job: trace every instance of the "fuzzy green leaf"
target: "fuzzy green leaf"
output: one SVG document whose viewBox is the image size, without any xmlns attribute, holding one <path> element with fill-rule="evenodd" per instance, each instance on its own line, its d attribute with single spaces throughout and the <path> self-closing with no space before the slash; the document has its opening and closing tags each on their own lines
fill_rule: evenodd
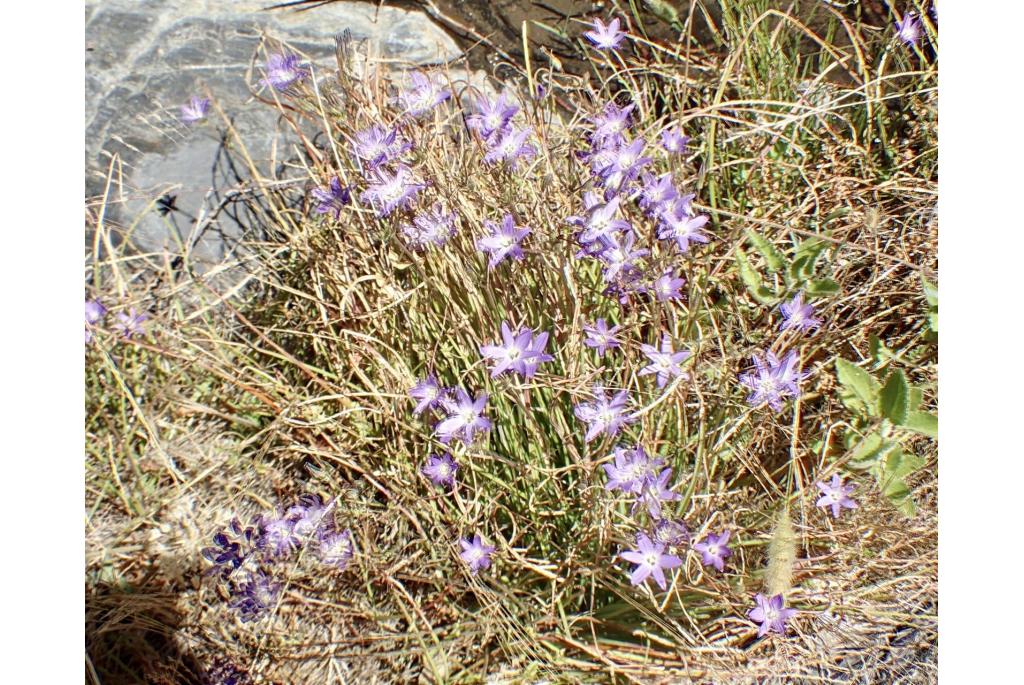
<svg viewBox="0 0 1024 685">
<path fill-rule="evenodd" d="M 910 411 L 909 400 L 909 386 L 902 370 L 896 369 L 889 374 L 879 396 L 879 408 L 882 415 L 893 423 L 899 425 L 905 422 Z"/>
<path fill-rule="evenodd" d="M 916 507 L 910 496 L 911 492 L 906 482 L 906 478 L 924 465 L 925 459 L 912 454 L 905 454 L 901 449 L 897 448 L 888 453 L 884 461 L 880 462 L 875 474 L 882 493 L 887 498 L 903 513 L 909 517 L 916 513 Z"/>
<path fill-rule="evenodd" d="M 879 433 L 871 433 L 863 438 L 860 444 L 855 447 L 851 452 L 847 463 L 850 468 L 856 470 L 866 470 L 872 467 L 880 457 L 893 448 L 896 444 L 884 440 Z"/>
<path fill-rule="evenodd" d="M 909 393 L 909 407 L 911 412 L 920 408 L 923 401 L 923 391 L 920 387 L 912 386 Z"/>
<path fill-rule="evenodd" d="M 738 248 L 736 254 L 737 267 L 741 278 L 747 288 L 756 299 L 763 304 L 773 305 L 777 303 L 779 299 L 777 295 L 765 286 L 762 282 L 759 274 L 750 263 L 746 255 L 742 250 Z"/>
<path fill-rule="evenodd" d="M 880 391 L 880 383 L 867 372 L 845 359 L 836 359 L 836 365 L 837 378 L 840 384 L 840 397 L 844 405 L 852 411 L 873 416 L 878 416 L 878 402 Z"/>
<path fill-rule="evenodd" d="M 840 286 L 836 281 L 827 278 L 823 279 L 812 280 L 808 282 L 806 290 L 809 296 L 820 296 L 833 295 L 840 292 Z"/>
<path fill-rule="evenodd" d="M 752 230 L 748 230 L 747 234 L 748 238 L 753 245 L 764 257 L 766 266 L 769 271 L 773 273 L 785 268 L 785 260 L 783 256 L 774 246 L 769 240 Z"/>
<path fill-rule="evenodd" d="M 901 422 L 900 426 L 918 433 L 925 435 L 934 439 L 938 439 L 938 421 L 937 416 L 929 412 L 921 411 L 910 411 L 905 421 Z"/>
<path fill-rule="evenodd" d="M 796 248 L 794 258 L 794 263 L 801 262 L 799 274 L 802 278 L 810 278 L 813 274 L 817 259 L 827 247 L 827 242 L 817 238 L 809 238 L 800 242 Z"/>
</svg>

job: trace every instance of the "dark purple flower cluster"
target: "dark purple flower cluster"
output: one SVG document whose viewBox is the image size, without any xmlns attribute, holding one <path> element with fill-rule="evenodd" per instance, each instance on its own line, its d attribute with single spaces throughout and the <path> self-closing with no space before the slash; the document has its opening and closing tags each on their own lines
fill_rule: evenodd
<svg viewBox="0 0 1024 685">
<path fill-rule="evenodd" d="M 331 178 L 328 188 L 316 188 L 311 191 L 313 198 L 318 203 L 315 209 L 316 214 L 322 214 L 333 213 L 336 219 L 340 219 L 342 208 L 350 203 L 351 197 L 350 189 L 342 186 L 339 178 L 336 176 Z"/>
<path fill-rule="evenodd" d="M 316 495 L 304 495 L 295 506 L 254 517 L 245 527 L 236 518 L 223 530 L 213 536 L 213 546 L 203 549 L 201 554 L 212 564 L 207 574 L 216 576 L 223 582 L 231 598 L 230 606 L 238 611 L 241 619 L 246 622 L 259 619 L 276 605 L 280 596 L 281 584 L 274 580 L 273 573 L 275 563 L 297 551 L 308 547 L 323 565 L 343 570 L 354 555 L 354 547 L 351 530 L 339 530 L 330 514 L 334 502 L 325 502 Z"/>
</svg>

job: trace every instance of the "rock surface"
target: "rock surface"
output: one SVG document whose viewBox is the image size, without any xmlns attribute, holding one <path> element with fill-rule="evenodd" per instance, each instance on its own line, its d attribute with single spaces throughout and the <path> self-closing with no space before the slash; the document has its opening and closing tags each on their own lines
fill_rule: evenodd
<svg viewBox="0 0 1024 685">
<path fill-rule="evenodd" d="M 330 65 L 334 58 L 334 37 L 347 29 L 371 54 L 401 64 L 436 64 L 457 58 L 461 52 L 452 38 L 419 12 L 358 2 L 336 2 L 307 11 L 263 10 L 267 2 L 202 0 L 92 0 L 86 4 L 86 196 L 103 196 L 112 159 L 118 160 L 106 211 L 107 222 L 124 227 L 136 247 L 148 252 L 176 251 L 179 244 L 188 238 L 196 217 L 221 205 L 226 193 L 240 179 L 235 160 L 222 143 L 224 126 L 217 115 L 195 127 L 187 127 L 179 121 L 179 109 L 193 94 L 208 94 L 233 121 L 255 163 L 269 169 L 281 157 L 288 141 L 272 108 L 253 101 L 245 78 L 259 79 L 259 70 L 249 73 L 264 35 L 288 44 L 319 65 Z M 212 222 L 193 252 L 198 263 L 213 265 L 228 255 L 234 242 L 249 228 L 249 219 L 227 208 Z M 167 194 L 174 196 L 174 211 L 158 211 L 157 199 Z"/>
</svg>

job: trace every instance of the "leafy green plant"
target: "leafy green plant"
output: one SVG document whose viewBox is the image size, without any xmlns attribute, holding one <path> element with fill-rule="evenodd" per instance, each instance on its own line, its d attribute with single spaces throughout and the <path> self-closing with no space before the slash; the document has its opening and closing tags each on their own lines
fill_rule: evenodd
<svg viewBox="0 0 1024 685">
<path fill-rule="evenodd" d="M 834 296 L 840 289 L 837 282 L 827 277 L 815 278 L 815 269 L 819 258 L 827 246 L 827 242 L 818 238 L 811 237 L 797 243 L 791 259 L 787 259 L 771 241 L 753 230 L 749 230 L 746 237 L 751 246 L 763 257 L 765 270 L 770 274 L 779 274 L 783 282 L 774 290 L 765 285 L 763 276 L 751 262 L 747 253 L 741 248 L 736 249 L 736 264 L 741 279 L 753 297 L 762 304 L 775 305 L 784 298 L 787 293 L 802 290 L 810 297 Z"/>
<path fill-rule="evenodd" d="M 925 464 L 925 459 L 904 450 L 903 444 L 916 433 L 938 439 L 938 420 L 935 414 L 922 410 L 923 392 L 921 388 L 910 386 L 902 369 L 891 369 L 883 381 L 852 362 L 839 358 L 836 363 L 840 399 L 844 406 L 855 415 L 852 422 L 853 430 L 847 431 L 844 440 L 848 451 L 848 467 L 854 470 L 868 471 L 874 476 L 883 495 L 905 515 L 912 516 L 917 512 L 906 479 Z"/>
</svg>

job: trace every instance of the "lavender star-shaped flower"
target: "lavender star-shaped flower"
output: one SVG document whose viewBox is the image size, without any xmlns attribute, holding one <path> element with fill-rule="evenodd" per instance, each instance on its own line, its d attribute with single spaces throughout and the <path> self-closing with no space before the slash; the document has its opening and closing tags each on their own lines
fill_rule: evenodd
<svg viewBox="0 0 1024 685">
<path fill-rule="evenodd" d="M 504 214 L 501 226 L 490 220 L 482 222 L 489 233 L 477 241 L 476 245 L 479 250 L 489 255 L 488 268 L 493 269 L 508 256 L 518 260 L 524 258 L 520 242 L 533 231 L 528 227 L 516 227 L 512 214 Z"/>
<path fill-rule="evenodd" d="M 684 379 L 688 377 L 679 365 L 691 356 L 691 352 L 684 350 L 675 353 L 671 340 L 668 335 L 663 335 L 660 350 L 651 345 L 644 344 L 640 347 L 651 363 L 638 372 L 640 376 L 656 374 L 657 386 L 662 389 L 671 378 L 680 377 Z"/>
<path fill-rule="evenodd" d="M 318 556 L 321 562 L 329 566 L 334 566 L 341 570 L 347 567 L 354 554 L 354 544 L 350 528 L 339 532 L 326 532 L 320 536 L 319 543 Z"/>
<path fill-rule="evenodd" d="M 295 550 L 300 542 L 300 538 L 295 532 L 295 522 L 286 516 L 282 516 L 278 511 L 271 514 L 266 514 L 260 519 L 258 547 L 271 557 L 280 557 L 285 556 Z"/>
<path fill-rule="evenodd" d="M 426 186 L 416 178 L 411 170 L 406 165 L 398 164 L 393 174 L 380 167 L 369 174 L 369 178 L 371 182 L 361 196 L 362 201 L 374 207 L 380 217 L 388 216 L 395 210 L 400 208 L 407 209 L 414 202 L 416 195 Z"/>
<path fill-rule="evenodd" d="M 103 317 L 107 312 L 106 308 L 97 300 L 87 300 L 85 303 L 85 343 L 87 344 L 91 342 L 93 335 L 92 329 Z"/>
<path fill-rule="evenodd" d="M 646 533 L 638 533 L 635 549 L 621 553 L 622 558 L 636 565 L 630 577 L 631 584 L 637 586 L 652 576 L 661 589 L 665 590 L 667 586 L 664 570 L 681 566 L 682 562 L 677 556 L 665 553 L 665 545 L 652 541 Z"/>
<path fill-rule="evenodd" d="M 652 519 L 658 519 L 662 517 L 662 503 L 681 500 L 682 496 L 672 491 L 669 485 L 672 475 L 672 468 L 665 468 L 655 477 L 649 477 L 644 484 L 639 498 L 634 504 L 634 512 L 643 503 Z"/>
<path fill-rule="evenodd" d="M 397 128 L 386 129 L 378 125 L 374 125 L 366 129 L 356 132 L 351 143 L 352 154 L 357 164 L 361 165 L 364 170 L 372 171 L 397 159 L 412 147 L 412 143 L 400 136 Z"/>
<path fill-rule="evenodd" d="M 489 141 L 495 135 L 505 131 L 514 116 L 519 110 L 519 106 L 513 102 L 507 90 L 503 90 L 493 101 L 485 97 L 480 97 L 477 101 L 475 113 L 467 116 L 467 126 L 478 133 L 482 138 Z"/>
<path fill-rule="evenodd" d="M 533 348 L 533 331 L 528 328 L 523 328 L 514 333 L 508 323 L 503 321 L 501 325 L 502 345 L 487 344 L 480 347 L 480 351 L 483 357 L 495 362 L 491 370 L 491 377 L 494 378 L 509 370 L 513 370 L 529 378 L 527 363 L 536 354 Z M 547 334 L 543 334 L 546 343 Z"/>
<path fill-rule="evenodd" d="M 585 437 L 585 442 L 590 442 L 603 433 L 611 437 L 618 433 L 623 427 L 635 419 L 625 412 L 629 401 L 628 390 L 621 390 L 609 399 L 605 389 L 600 386 L 596 386 L 592 389 L 594 396 L 594 402 L 582 403 L 574 406 L 574 413 L 577 418 L 587 424 L 588 428 Z"/>
<path fill-rule="evenodd" d="M 689 249 L 690 243 L 699 243 L 704 244 L 710 241 L 708 237 L 699 230 L 708 223 L 709 217 L 705 215 L 694 215 L 690 206 L 690 196 L 685 198 L 678 198 L 670 208 L 666 208 L 661 214 L 658 232 L 658 238 L 662 240 L 674 240 L 680 252 L 685 254 Z"/>
<path fill-rule="evenodd" d="M 316 214 L 322 214 L 333 213 L 336 220 L 340 218 L 342 208 L 350 203 L 351 197 L 350 190 L 346 187 L 342 187 L 339 177 L 332 177 L 327 188 L 314 188 L 311 192 L 312 196 L 318 203 L 315 209 Z"/>
<path fill-rule="evenodd" d="M 530 128 L 521 128 L 509 127 L 500 131 L 500 135 L 492 136 L 490 148 L 484 157 L 484 161 L 491 164 L 496 164 L 500 162 L 504 162 L 514 169 L 521 159 L 530 159 L 536 156 L 536 148 L 527 141 L 531 132 Z"/>
<path fill-rule="evenodd" d="M 444 84 L 440 77 L 434 74 L 428 75 L 422 72 L 415 71 L 410 74 L 411 86 L 399 92 L 393 101 L 401 108 L 403 113 L 418 118 L 430 113 L 440 104 L 451 97 L 451 92 Z"/>
<path fill-rule="evenodd" d="M 329 509 L 329 505 L 323 503 L 317 495 L 300 497 L 300 504 L 291 507 L 286 511 L 285 518 L 293 523 L 292 533 L 300 539 L 307 539 L 320 532 L 322 528 L 327 528 L 329 523 L 326 519 Z"/>
<path fill-rule="evenodd" d="M 803 304 L 803 293 L 799 292 L 788 302 L 780 304 L 780 308 L 783 318 L 778 330 L 792 329 L 802 331 L 807 331 L 820 328 L 821 320 L 813 316 L 814 312 L 813 304 Z"/>
<path fill-rule="evenodd" d="M 831 507 L 833 518 L 838 518 L 842 508 L 855 509 L 859 504 L 848 496 L 855 490 L 855 485 L 845 485 L 839 475 L 834 474 L 829 484 L 819 482 L 815 483 L 823 495 L 817 500 L 816 506 L 824 508 Z"/>
<path fill-rule="evenodd" d="M 750 406 L 757 407 L 766 402 L 776 412 L 783 410 L 782 397 L 799 395 L 798 383 L 809 375 L 795 369 L 800 360 L 795 351 L 790 351 L 781 363 L 771 351 L 765 355 L 766 359 L 762 360 L 759 354 L 753 355 L 752 359 L 755 369 L 740 376 L 741 383 L 753 391 L 746 400 Z"/>
<path fill-rule="evenodd" d="M 487 569 L 491 564 L 491 554 L 496 550 L 494 546 L 484 544 L 480 534 L 475 534 L 472 539 L 466 539 L 460 540 L 462 551 L 459 556 L 469 567 L 472 574 L 475 575 L 482 569 Z"/>
<path fill-rule="evenodd" d="M 748 617 L 753 621 L 760 624 L 758 631 L 758 637 L 762 637 L 769 632 L 776 632 L 783 635 L 786 631 L 786 622 L 798 612 L 796 610 L 784 607 L 784 601 L 781 593 L 769 598 L 759 593 L 755 596 L 755 607 L 748 612 Z"/>
<path fill-rule="evenodd" d="M 409 394 L 413 399 L 417 400 L 417 404 L 413 411 L 413 415 L 418 415 L 427 410 L 439 406 L 444 393 L 435 376 L 431 373 L 426 378 L 419 380 L 409 392 Z"/>
<path fill-rule="evenodd" d="M 460 439 L 467 444 L 472 443 L 476 433 L 490 430 L 492 424 L 490 420 L 483 415 L 489 395 L 482 393 L 474 399 L 462 388 L 455 388 L 454 397 L 447 404 L 448 416 L 437 424 L 435 431 L 440 441 L 446 444 L 453 439 Z"/>
<path fill-rule="evenodd" d="M 608 283 L 612 283 L 621 277 L 629 277 L 631 272 L 638 272 L 637 261 L 642 257 L 648 255 L 650 251 L 645 248 L 634 249 L 636 238 L 635 233 L 628 233 L 619 238 L 608 238 L 603 241 L 608 246 L 597 256 L 605 265 L 602 278 Z"/>
<path fill-rule="evenodd" d="M 635 102 L 621 108 L 613 102 L 608 102 L 600 114 L 594 116 L 591 121 L 595 128 L 592 136 L 594 143 L 601 143 L 607 141 L 616 142 L 622 139 L 622 135 L 631 126 L 630 117 L 631 113 L 635 107 Z"/>
<path fill-rule="evenodd" d="M 285 91 L 293 85 L 307 77 L 309 73 L 308 69 L 300 64 L 301 60 L 298 55 L 290 54 L 271 54 L 268 59 L 265 70 L 267 75 L 262 81 L 265 85 L 269 85 L 279 91 Z"/>
<path fill-rule="evenodd" d="M 584 341 L 584 345 L 597 350 L 599 357 L 603 357 L 608 350 L 621 347 L 622 341 L 616 336 L 621 329 L 621 325 L 616 325 L 609 328 L 604 318 L 598 318 L 593 325 L 585 325 L 583 329 L 587 336 Z"/>
<path fill-rule="evenodd" d="M 727 544 L 730 538 L 731 532 L 727 530 L 716 536 L 713 534 L 708 534 L 704 540 L 693 545 L 694 550 L 700 553 L 702 557 L 702 563 L 706 566 L 713 566 L 719 571 L 723 571 L 726 557 L 731 556 L 732 552 Z"/>
<path fill-rule="evenodd" d="M 188 124 L 193 124 L 205 118 L 211 103 L 209 99 L 196 96 L 192 96 L 189 103 L 180 107 L 180 118 L 183 123 Z"/>
<path fill-rule="evenodd" d="M 447 452 L 439 456 L 431 454 L 428 458 L 425 464 L 421 469 L 421 473 L 430 479 L 434 485 L 445 487 L 454 487 L 456 473 L 459 467 L 457 463 L 450 453 Z"/>
<path fill-rule="evenodd" d="M 664 462 L 659 458 L 651 459 L 642 446 L 638 445 L 634 449 L 616 448 L 613 452 L 613 463 L 602 465 L 608 479 L 605 485 L 606 490 L 617 490 L 631 494 L 641 494 L 654 473 Z"/>
<path fill-rule="evenodd" d="M 650 173 L 644 172 L 641 177 L 643 184 L 641 188 L 638 203 L 640 207 L 648 216 L 657 217 L 667 208 L 671 207 L 673 203 L 680 194 L 673 183 L 672 173 L 668 172 L 656 178 Z"/>
<path fill-rule="evenodd" d="M 119 312 L 117 315 L 117 322 L 113 324 L 113 328 L 121 333 L 125 339 L 130 339 L 136 335 L 140 335 L 144 333 L 144 328 L 143 324 L 148 318 L 148 314 L 136 312 L 136 308 L 132 307 L 126 312 Z"/>
<path fill-rule="evenodd" d="M 924 27 L 914 11 L 907 11 L 901 20 L 895 23 L 898 39 L 910 47 L 916 45 L 924 34 Z"/>
<path fill-rule="evenodd" d="M 684 135 L 676 126 L 663 131 L 661 135 L 661 146 L 667 152 L 680 155 L 685 153 L 688 144 L 691 139 L 690 136 Z"/>
<path fill-rule="evenodd" d="M 646 143 L 641 137 L 631 142 L 622 141 L 613 149 L 607 159 L 607 163 L 597 171 L 603 185 L 608 191 L 617 191 L 633 181 L 639 176 L 643 168 L 654 160 L 649 157 L 642 155 Z"/>
<path fill-rule="evenodd" d="M 451 212 L 445 212 L 440 202 L 436 202 L 429 212 L 416 215 L 413 219 L 412 224 L 404 223 L 400 228 L 410 247 L 415 250 L 422 251 L 431 246 L 443 246 L 456 232 L 456 215 Z"/>
<path fill-rule="evenodd" d="M 584 36 L 599 50 L 614 50 L 619 48 L 622 42 L 626 37 L 626 33 L 619 31 L 620 25 L 620 18 L 613 18 L 606 26 L 600 18 L 595 18 L 592 25 L 593 30 L 584 32 Z"/>
<path fill-rule="evenodd" d="M 665 301 L 682 298 L 681 288 L 685 285 L 686 281 L 681 277 L 675 277 L 670 269 L 654 282 L 652 289 L 658 301 Z"/>
<path fill-rule="evenodd" d="M 584 220 L 584 229 L 579 237 L 579 242 L 584 245 L 599 241 L 607 241 L 614 238 L 618 235 L 632 231 L 632 225 L 627 220 L 615 218 L 621 199 L 617 195 L 605 204 L 599 204 L 589 209 Z"/>
</svg>

